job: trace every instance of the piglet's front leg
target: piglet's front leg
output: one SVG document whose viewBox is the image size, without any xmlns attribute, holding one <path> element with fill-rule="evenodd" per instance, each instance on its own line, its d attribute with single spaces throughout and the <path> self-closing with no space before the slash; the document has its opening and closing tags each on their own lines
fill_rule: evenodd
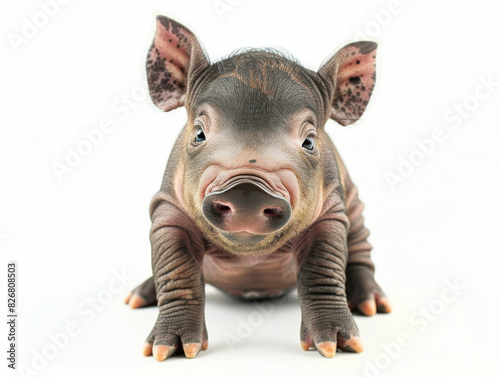
<svg viewBox="0 0 500 377">
<path fill-rule="evenodd" d="M 301 335 L 301 344 L 304 351 L 315 347 L 321 355 L 331 358 L 335 356 L 337 347 L 345 351 L 360 352 L 364 349 L 359 336 L 359 332 L 348 306 L 345 291 L 345 268 L 347 255 L 346 226 L 344 222 L 333 219 L 328 219 L 320 222 L 313 226 L 308 236 L 313 240 L 300 268 L 298 275 L 298 293 L 302 314 Z"/>
<path fill-rule="evenodd" d="M 172 226 L 164 217 L 176 211 L 167 204 L 161 204 L 166 208 L 158 207 L 153 215 L 153 226 L 151 234 L 153 272 L 158 300 L 159 313 L 155 324 L 145 343 L 143 351 L 145 357 L 153 354 L 158 361 L 162 361 L 174 354 L 181 344 L 186 358 L 194 358 L 201 349 L 205 350 L 208 346 L 208 338 L 205 324 L 204 313 L 205 296 L 204 289 L 204 282 L 200 260 L 196 251 L 197 245 L 196 237 L 189 233 L 180 226 Z"/>
</svg>

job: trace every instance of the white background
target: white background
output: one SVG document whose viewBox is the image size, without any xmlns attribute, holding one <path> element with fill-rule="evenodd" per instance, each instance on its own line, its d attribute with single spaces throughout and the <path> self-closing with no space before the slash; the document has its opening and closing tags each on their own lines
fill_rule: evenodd
<svg viewBox="0 0 500 377">
<path fill-rule="evenodd" d="M 92 375 L 151 376 L 216 375 L 245 376 L 265 375 L 410 376 L 499 376 L 496 341 L 498 337 L 498 196 L 500 65 L 498 8 L 490 1 L 401 1 L 388 19 L 388 1 L 241 1 L 220 16 L 213 6 L 228 1 L 68 1 L 16 49 L 8 39 L 21 34 L 24 23 L 40 16 L 41 4 L 32 0 L 23 2 L 3 2 L 0 9 L 1 95 L 0 295 L 1 313 L 6 313 L 6 265 L 10 259 L 18 263 L 18 363 L 42 376 Z M 366 348 L 362 354 L 339 353 L 334 359 L 325 359 L 315 352 L 302 352 L 299 343 L 300 310 L 294 294 L 263 319 L 254 305 L 236 302 L 207 286 L 206 315 L 211 347 L 192 361 L 178 356 L 161 363 L 141 355 L 141 347 L 156 318 L 156 308 L 133 311 L 121 303 L 126 293 L 151 274 L 148 203 L 159 187 L 169 152 L 186 119 L 184 108 L 163 114 L 146 98 L 124 106 L 124 96 L 145 91 L 145 59 L 154 31 L 156 14 L 166 14 L 192 28 L 214 61 L 241 47 L 284 47 L 312 70 L 344 44 L 361 39 L 360 31 L 379 43 L 376 88 L 367 111 L 356 125 L 344 128 L 330 121 L 325 125 L 340 151 L 366 205 L 366 222 L 371 231 L 378 280 L 394 304 L 394 313 L 370 318 L 355 316 Z M 107 117 L 113 122 L 113 130 L 60 181 L 52 168 L 54 162 L 65 164 L 69 148 L 74 148 Z M 429 138 L 442 128 L 445 140 L 419 161 L 417 142 Z M 387 173 L 398 174 L 398 165 L 412 156 L 420 165 L 390 188 Z M 15 374 L 6 368 L 7 326 L 2 324 L 0 370 Z M 74 336 L 56 346 L 53 337 L 70 325 L 76 328 Z M 458 292 L 444 303 L 441 296 L 448 282 L 460 285 Z M 393 345 L 404 333 L 411 340 L 398 348 Z M 453 115 L 454 104 L 469 109 L 461 116 Z M 225 340 L 231 335 L 242 340 L 230 348 Z M 114 274 L 125 272 L 124 283 L 114 282 Z M 497 82 L 489 92 L 480 80 Z M 97 309 L 91 310 L 87 300 L 98 298 Z M 251 332 L 241 332 L 250 315 Z"/>
</svg>

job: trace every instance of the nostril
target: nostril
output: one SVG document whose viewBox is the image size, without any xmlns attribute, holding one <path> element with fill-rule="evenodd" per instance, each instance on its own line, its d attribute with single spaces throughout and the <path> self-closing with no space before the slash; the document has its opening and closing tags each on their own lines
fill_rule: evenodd
<svg viewBox="0 0 500 377">
<path fill-rule="evenodd" d="M 214 203 L 213 206 L 214 212 L 219 215 L 221 216 L 225 216 L 230 214 L 231 212 L 231 208 L 228 206 L 221 203 Z"/>
<path fill-rule="evenodd" d="M 282 218 L 283 214 L 283 209 L 279 207 L 276 207 L 272 208 L 265 208 L 263 212 L 264 216 L 270 219 L 278 219 Z"/>
</svg>

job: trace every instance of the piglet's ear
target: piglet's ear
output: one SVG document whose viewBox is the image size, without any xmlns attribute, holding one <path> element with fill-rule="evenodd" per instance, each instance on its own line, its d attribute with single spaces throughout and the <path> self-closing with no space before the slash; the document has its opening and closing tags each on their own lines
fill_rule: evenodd
<svg viewBox="0 0 500 377">
<path fill-rule="evenodd" d="M 148 83 L 150 94 L 153 101 L 161 110 L 168 111 L 184 105 L 185 96 L 193 79 L 205 68 L 209 65 L 208 61 L 197 39 L 191 31 L 179 23 L 164 16 L 157 16 L 156 34 L 148 54 L 146 66 Z"/>
<path fill-rule="evenodd" d="M 340 50 L 329 60 L 321 67 L 318 73 L 326 84 L 330 94 L 331 112 L 330 117 L 342 125 L 347 126 L 357 121 L 361 116 L 365 110 L 369 100 L 375 84 L 375 61 L 377 44 L 373 42 L 355 42 L 344 47 Z"/>
</svg>

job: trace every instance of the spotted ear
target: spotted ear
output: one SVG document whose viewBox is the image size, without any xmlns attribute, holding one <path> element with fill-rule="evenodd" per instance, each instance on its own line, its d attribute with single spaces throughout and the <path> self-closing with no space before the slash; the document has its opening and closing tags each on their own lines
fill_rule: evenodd
<svg viewBox="0 0 500 377">
<path fill-rule="evenodd" d="M 146 67 L 149 90 L 153 102 L 164 111 L 168 111 L 184 105 L 186 95 L 193 80 L 209 63 L 197 39 L 191 31 L 179 23 L 164 16 L 157 16 L 156 33 L 147 57 Z"/>
<path fill-rule="evenodd" d="M 342 125 L 347 126 L 357 121 L 361 116 L 366 108 L 375 84 L 375 61 L 377 44 L 373 42 L 368 42 L 357 42 L 347 45 L 340 50 L 320 68 L 318 73 L 326 84 L 330 94 L 331 112 L 330 117 Z"/>
</svg>

